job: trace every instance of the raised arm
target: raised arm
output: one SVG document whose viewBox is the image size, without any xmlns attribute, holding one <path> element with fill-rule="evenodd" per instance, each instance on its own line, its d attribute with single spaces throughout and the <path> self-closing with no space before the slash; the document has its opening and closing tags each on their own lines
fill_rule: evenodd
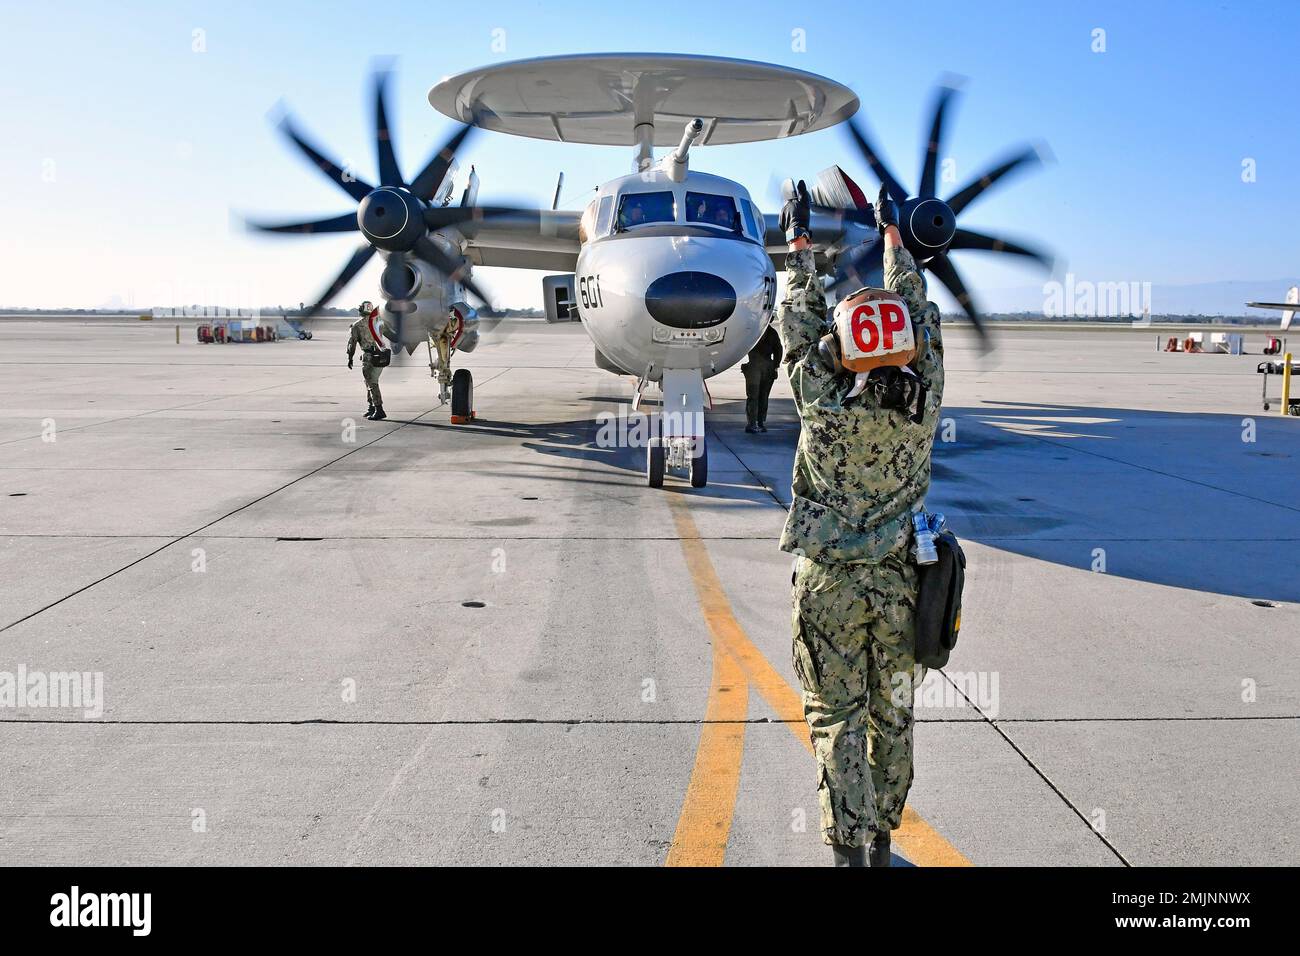
<svg viewBox="0 0 1300 956">
<path fill-rule="evenodd" d="M 808 191 L 802 180 L 796 186 L 788 179 L 783 189 L 787 199 L 781 214 L 781 225 L 786 234 L 788 249 L 786 260 L 786 292 L 775 321 L 798 413 L 805 419 L 820 406 L 837 408 L 841 405 L 843 389 L 834 372 L 818 355 L 817 343 L 829 330 L 824 290 L 816 269 L 808 229 L 810 206 Z"/>
<path fill-rule="evenodd" d="M 942 363 L 942 344 L 939 308 L 927 299 L 925 283 L 912 255 L 905 247 L 897 223 L 898 210 L 883 184 L 873 208 L 884 244 L 884 279 L 886 288 L 904 299 L 922 341 L 918 343 L 918 366 L 931 366 L 934 362 Z M 925 367 L 921 367 L 917 370 L 925 374 Z"/>
</svg>

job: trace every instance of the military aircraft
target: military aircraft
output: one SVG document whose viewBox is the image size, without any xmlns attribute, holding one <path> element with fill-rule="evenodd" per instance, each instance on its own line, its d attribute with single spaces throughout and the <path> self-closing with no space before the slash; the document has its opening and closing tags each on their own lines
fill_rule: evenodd
<svg viewBox="0 0 1300 956">
<path fill-rule="evenodd" d="M 634 408 L 651 386 L 663 393 L 647 445 L 646 483 L 661 487 L 667 469 L 683 470 L 695 488 L 706 485 L 708 465 L 704 413 L 711 404 L 705 380 L 742 360 L 772 318 L 786 243 L 776 215 L 762 213 L 744 185 L 690 168 L 693 147 L 783 139 L 850 121 L 859 108 L 858 96 L 839 82 L 789 67 L 718 57 L 652 54 L 591 54 L 513 61 L 444 78 L 428 93 L 429 104 L 462 124 L 414 179 L 404 180 L 395 160 L 386 109 L 386 72 L 375 75 L 374 93 L 379 185 L 364 184 L 307 142 L 288 117 L 280 125 L 287 138 L 320 170 L 360 205 L 352 212 L 316 221 L 255 227 L 277 233 L 360 232 L 365 241 L 306 314 L 310 316 L 340 292 L 378 249 L 386 262 L 380 282 L 385 335 L 409 353 L 425 341 L 445 399 L 450 384 L 452 422 L 472 419 L 472 378 L 468 368 L 449 373 L 454 352 L 472 347 L 466 332 L 475 322 L 464 292 L 487 301 L 471 278 L 474 264 L 554 271 L 543 280 L 548 320 L 580 319 L 594 346 L 596 366 L 637 378 Z M 455 153 L 475 129 L 561 142 L 632 147 L 632 172 L 602 184 L 583 211 L 478 205 L 476 178 L 454 206 L 448 181 Z M 949 289 L 982 333 L 977 307 L 947 253 L 954 250 L 999 251 L 1047 263 L 1047 256 L 1029 247 L 956 226 L 958 214 L 999 180 L 1040 161 L 1036 150 L 1022 150 L 944 200 L 935 195 L 945 118 L 956 90 L 944 86 L 938 94 L 917 194 L 911 197 L 883 162 L 861 123 L 851 124 L 853 143 L 899 205 L 902 237 L 921 265 Z M 883 252 L 864 193 L 838 166 L 819 177 L 810 229 L 818 264 L 834 277 L 832 292 L 880 283 Z M 672 149 L 656 161 L 656 146 Z"/>
</svg>

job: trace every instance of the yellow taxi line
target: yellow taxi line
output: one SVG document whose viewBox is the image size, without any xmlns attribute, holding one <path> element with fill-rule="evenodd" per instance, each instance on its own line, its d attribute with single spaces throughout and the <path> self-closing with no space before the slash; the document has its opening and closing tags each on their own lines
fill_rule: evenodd
<svg viewBox="0 0 1300 956">
<path fill-rule="evenodd" d="M 724 705 L 714 699 L 723 693 L 718 669 L 738 666 L 744 682 L 753 687 L 811 755 L 812 747 L 804 720 L 801 697 L 746 635 L 736 618 L 692 516 L 689 498 L 674 495 L 668 500 L 687 566 L 694 582 L 699 602 L 714 642 L 714 677 L 705 716 Z M 676 836 L 667 861 L 671 866 L 691 851 L 685 848 L 693 840 L 702 840 L 705 833 L 713 841 L 721 834 L 723 850 L 730 827 L 742 753 L 744 724 L 740 724 L 734 740 L 724 741 L 710 732 L 715 726 L 707 722 L 702 730 L 690 784 L 677 831 L 684 841 L 681 851 Z M 904 812 L 901 827 L 892 834 L 896 848 L 917 866 L 969 866 L 971 862 L 909 806 Z M 699 823 L 698 814 L 703 812 L 701 798 L 691 799 L 698 775 L 722 773 L 722 783 L 714 792 L 701 783 L 697 789 L 714 797 L 730 785 L 733 800 L 723 811 L 714 807 L 716 826 L 709 828 Z M 682 830 L 688 810 L 691 815 L 690 827 Z M 720 850 L 713 859 L 720 865 L 723 856 Z"/>
<path fill-rule="evenodd" d="M 672 843 L 665 862 L 666 866 L 721 866 L 724 859 L 739 786 L 748 703 L 748 686 L 743 673 L 732 655 L 715 643 L 713 653 L 712 681 L 694 764 Z"/>
</svg>

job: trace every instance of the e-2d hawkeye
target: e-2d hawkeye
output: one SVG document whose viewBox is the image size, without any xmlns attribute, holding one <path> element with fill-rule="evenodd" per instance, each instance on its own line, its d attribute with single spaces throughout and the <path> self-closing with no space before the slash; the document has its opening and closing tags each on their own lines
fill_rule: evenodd
<svg viewBox="0 0 1300 956">
<path fill-rule="evenodd" d="M 667 469 L 682 469 L 696 488 L 707 483 L 706 410 L 712 405 L 705 381 L 741 361 L 772 320 L 786 244 L 775 215 L 762 213 L 746 188 L 734 181 L 690 168 L 693 147 L 785 138 L 835 126 L 855 115 L 860 101 L 850 89 L 825 77 L 782 66 L 716 57 L 649 54 L 599 54 L 516 60 L 443 79 L 428 92 L 429 104 L 462 124 L 415 179 L 404 182 L 393 156 L 382 74 L 376 80 L 376 135 L 381 185 L 364 185 L 308 143 L 286 119 L 282 129 L 310 161 L 360 203 L 356 212 L 313 222 L 256 228 L 285 233 L 360 231 L 366 242 L 306 314 L 319 310 L 351 280 L 376 250 L 386 259 L 379 289 L 385 300 L 383 328 L 396 350 L 426 344 L 445 400 L 449 383 L 453 423 L 473 418 L 471 372 L 463 368 L 450 375 L 451 358 L 478 338 L 464 291 L 486 301 L 471 279 L 474 265 L 547 270 L 543 285 L 548 320 L 579 319 L 595 347 L 596 366 L 636 378 L 635 409 L 651 387 L 661 391 L 659 411 L 651 415 L 646 460 L 647 484 L 661 487 Z M 477 179 L 452 206 L 450 178 L 455 152 L 476 128 L 559 142 L 631 147 L 633 171 L 599 186 L 585 209 L 576 211 L 476 204 Z M 1031 248 L 956 227 L 956 213 L 997 180 L 1038 160 L 1032 149 L 992 168 L 945 202 L 935 196 L 935 171 L 951 89 L 942 89 L 937 103 L 918 196 L 909 198 L 856 123 L 852 132 L 861 154 L 900 205 L 903 240 L 979 325 L 977 309 L 946 253 L 951 249 L 978 249 L 1048 260 Z M 880 282 L 883 251 L 864 192 L 836 165 L 818 178 L 811 232 L 818 265 L 835 276 L 833 290 Z M 655 147 L 673 147 L 656 161 Z"/>
</svg>

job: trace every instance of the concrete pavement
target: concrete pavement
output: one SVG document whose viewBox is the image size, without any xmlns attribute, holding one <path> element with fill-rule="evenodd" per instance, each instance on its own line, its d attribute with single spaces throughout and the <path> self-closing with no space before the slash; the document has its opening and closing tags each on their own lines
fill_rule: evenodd
<svg viewBox="0 0 1300 956">
<path fill-rule="evenodd" d="M 478 422 L 452 427 L 419 360 L 389 370 L 382 379 L 390 421 L 366 423 L 360 374 L 343 368 L 343 326 L 328 326 L 311 341 L 204 347 L 153 323 L 0 322 L 0 671 L 102 673 L 103 715 L 55 707 L 0 707 L 0 863 L 664 863 L 681 828 L 699 762 L 704 716 L 720 697 L 713 669 L 718 646 L 744 661 L 745 717 L 719 751 L 735 764 L 736 791 L 712 825 L 727 864 L 822 864 L 812 767 L 798 723 L 790 720 L 789 559 L 777 550 L 796 428 L 784 382 L 777 385 L 768 435 L 743 434 L 743 382 L 737 369 L 711 381 L 710 488 L 644 488 L 642 450 L 597 445 L 598 415 L 624 409 L 630 383 L 596 369 L 579 327 L 503 322 L 464 363 L 475 370 Z M 1300 602 L 1300 422 L 1261 413 L 1254 356 L 1164 355 L 1142 333 L 1010 331 L 989 359 L 957 328 L 949 334 L 948 389 L 931 499 L 966 543 L 970 565 L 961 645 L 918 709 L 917 774 L 911 804 L 923 821 L 900 854 L 934 863 L 945 845 L 974 864 L 1296 863 Z M 720 593 L 706 600 L 690 542 L 701 543 Z"/>
</svg>

